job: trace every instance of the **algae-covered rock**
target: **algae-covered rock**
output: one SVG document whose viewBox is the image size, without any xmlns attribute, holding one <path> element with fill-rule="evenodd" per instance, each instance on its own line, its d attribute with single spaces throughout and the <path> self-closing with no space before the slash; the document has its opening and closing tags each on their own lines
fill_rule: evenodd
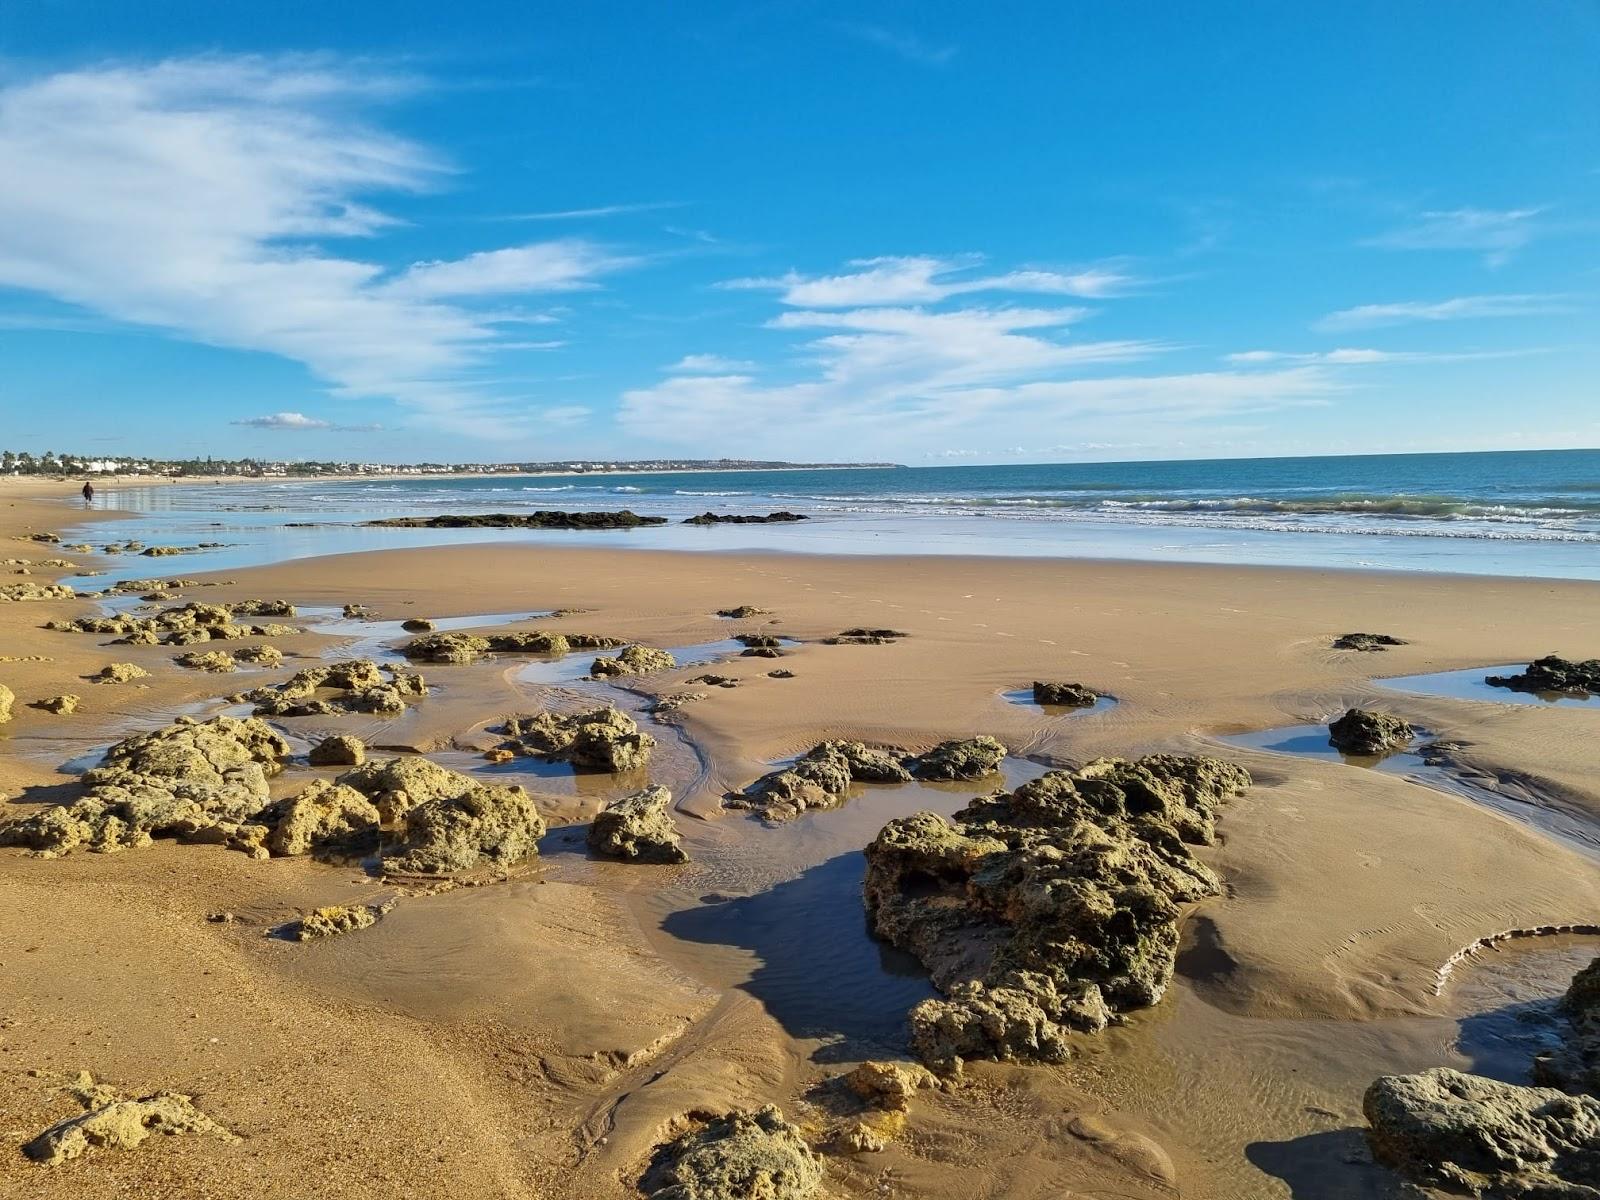
<svg viewBox="0 0 1600 1200">
<path fill-rule="evenodd" d="M 436 798 L 410 808 L 402 817 L 402 839 L 399 845 L 385 850 L 383 864 L 387 871 L 403 873 L 448 874 L 470 871 L 485 866 L 506 866 L 537 854 L 537 844 L 547 827 L 531 796 L 521 786 L 474 785 L 456 796 Z"/>
<path fill-rule="evenodd" d="M 1405 640 L 1392 635 L 1356 632 L 1341 635 L 1333 640 L 1332 648 L 1342 650 L 1350 650 L 1362 652 L 1380 652 L 1390 647 L 1408 644 Z"/>
<path fill-rule="evenodd" d="M 221 823 L 243 823 L 269 802 L 268 777 L 279 772 L 291 749 L 285 740 L 260 720 L 219 717 L 202 723 L 185 717 L 162 729 L 129 737 L 110 748 L 100 764 L 80 777 L 87 795 L 71 804 L 42 810 L 0 829 L 0 842 L 58 855 L 80 847 L 103 852 L 144 845 L 157 836 L 190 836 Z"/>
<path fill-rule="evenodd" d="M 671 792 L 663 786 L 654 785 L 610 804 L 593 818 L 587 837 L 587 845 L 595 854 L 641 863 L 679 863 L 687 861 L 687 855 L 681 845 L 681 838 L 670 815 Z"/>
<path fill-rule="evenodd" d="M 1600 658 L 1577 661 L 1550 655 L 1534 661 L 1522 673 L 1506 676 L 1488 676 L 1485 681 L 1490 685 L 1520 691 L 1538 693 L 1542 692 L 1575 695 L 1600 695 Z"/>
<path fill-rule="evenodd" d="M 1082 684 L 1066 682 L 1033 681 L 1032 686 L 1032 695 L 1034 702 L 1043 705 L 1076 707 L 1091 707 L 1100 700 L 1100 695 Z"/>
<path fill-rule="evenodd" d="M 1415 730 L 1409 723 L 1398 717 L 1352 707 L 1329 725 L 1329 742 L 1343 753 L 1360 756 L 1373 756 L 1404 747 L 1415 735 Z"/>
<path fill-rule="evenodd" d="M 747 619 L 761 615 L 770 615 L 770 610 L 746 604 L 729 608 L 717 610 L 717 616 L 729 619 Z"/>
<path fill-rule="evenodd" d="M 129 663 L 111 663 L 101 668 L 94 677 L 96 683 L 124 683 L 149 676 L 149 672 L 135 664 Z"/>
<path fill-rule="evenodd" d="M 655 743 L 653 736 L 639 730 L 633 719 L 614 707 L 606 706 L 573 713 L 543 713 L 508 717 L 503 728 L 509 739 L 507 746 L 523 754 L 568 762 L 579 768 L 611 772 L 629 771 L 644 766 Z"/>
<path fill-rule="evenodd" d="M 972 738 L 948 741 L 940 744 L 910 763 L 911 773 L 919 780 L 973 780 L 980 779 L 996 771 L 1006 755 L 1006 747 L 993 737 L 981 736 Z"/>
<path fill-rule="evenodd" d="M 823 643 L 831 645 L 876 645 L 891 644 L 910 635 L 905 632 L 892 629 L 882 628 L 853 627 L 825 639 Z"/>
<path fill-rule="evenodd" d="M 424 618 L 412 618 L 402 621 L 401 629 L 407 632 L 432 632 L 435 628 L 435 624 L 432 620 Z"/>
<path fill-rule="evenodd" d="M 614 511 L 577 511 L 543 510 L 513 514 L 454 515 L 448 514 L 413 517 L 399 517 L 373 520 L 364 523 L 373 526 L 420 528 L 523 528 L 546 529 L 622 529 L 665 524 L 668 518 L 640 515 L 626 509 Z"/>
<path fill-rule="evenodd" d="M 602 677 L 642 674 L 674 668 L 677 664 L 672 655 L 664 650 L 635 644 L 626 647 L 613 657 L 600 657 L 595 659 L 590 668 L 591 676 Z"/>
<path fill-rule="evenodd" d="M 1571 1096 L 1555 1089 L 1519 1086 L 1439 1067 L 1416 1075 L 1379 1077 L 1366 1092 L 1362 1106 L 1370 1126 L 1368 1137 L 1376 1157 L 1420 1185 L 1480 1197 L 1515 1197 L 1530 1200 L 1591 1200 L 1600 1193 L 1600 1100 L 1589 1096 Z"/>
<path fill-rule="evenodd" d="M 52 1125 L 23 1146 L 23 1153 L 34 1162 L 52 1167 L 78 1158 L 93 1149 L 135 1149 L 153 1136 L 204 1133 L 237 1142 L 237 1137 L 201 1112 L 188 1095 L 165 1091 L 134 1099 L 119 1099 L 114 1091 L 96 1084 L 85 1075 L 89 1085 L 78 1093 L 90 1110 Z"/>
<path fill-rule="evenodd" d="M 263 842 L 273 856 L 295 856 L 337 848 L 348 850 L 365 847 L 377 832 L 381 819 L 378 807 L 368 796 L 347 785 L 318 778 L 297 794 L 271 805 L 258 819 L 271 827 Z"/>
<path fill-rule="evenodd" d="M 945 998 L 924 1003 L 912 1015 L 914 1049 L 930 1064 L 948 1068 L 964 1057 L 1059 1059 L 1066 1054 L 1068 1031 L 1101 1028 L 1112 1013 L 1154 1004 L 1170 982 L 1178 944 L 1180 906 L 1218 893 L 1219 881 L 1188 847 L 1212 840 L 1217 807 L 1249 786 L 1248 772 L 1218 759 L 1153 756 L 1133 762 L 1103 759 L 1074 771 L 1054 771 L 1007 793 L 979 798 L 949 819 L 926 811 L 889 822 L 868 847 L 864 898 L 876 934 L 921 959 Z"/>
<path fill-rule="evenodd" d="M 737 1111 L 707 1121 L 662 1147 L 638 1184 L 641 1192 L 652 1200 L 804 1200 L 818 1193 L 824 1176 L 823 1159 L 808 1145 L 799 1128 L 787 1122 L 777 1107 L 767 1106 L 751 1112 Z"/>
<path fill-rule="evenodd" d="M 315 766 L 361 766 L 366 760 L 366 746 L 361 739 L 352 735 L 335 735 L 322 740 L 309 751 L 308 762 Z"/>
</svg>

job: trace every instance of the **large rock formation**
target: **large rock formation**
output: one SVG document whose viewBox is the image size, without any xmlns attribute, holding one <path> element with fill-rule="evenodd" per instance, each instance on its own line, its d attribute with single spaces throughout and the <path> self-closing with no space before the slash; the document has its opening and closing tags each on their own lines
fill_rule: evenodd
<svg viewBox="0 0 1600 1200">
<path fill-rule="evenodd" d="M 1340 717 L 1329 724 L 1329 743 L 1343 753 L 1358 756 L 1372 756 L 1403 748 L 1415 735 L 1415 729 L 1401 718 L 1351 707 Z"/>
<path fill-rule="evenodd" d="M 555 632 L 535 629 L 482 635 L 466 633 L 435 633 L 414 639 L 401 650 L 409 659 L 460 665 L 470 663 L 484 655 L 492 653 L 524 653 L 550 655 L 564 655 L 577 650 L 613 648 L 624 644 L 623 640 L 606 636 Z"/>
<path fill-rule="evenodd" d="M 667 518 L 639 515 L 625 509 L 618 511 L 571 512 L 554 510 L 545 510 L 516 514 L 446 515 L 389 518 L 365 522 L 371 526 L 422 528 L 510 528 L 533 529 L 622 529 L 667 524 Z"/>
<path fill-rule="evenodd" d="M 946 998 L 922 1003 L 911 1015 L 913 1049 L 929 1064 L 947 1068 L 968 1057 L 1059 1060 L 1067 1055 L 1067 1030 L 1101 1028 L 1111 1013 L 1147 1006 L 1159 1000 L 1172 976 L 1182 905 L 1216 894 L 1220 883 L 1187 844 L 1211 842 L 1219 805 L 1248 788 L 1250 775 L 1241 768 L 1217 759 L 1157 755 L 1139 761 L 1098 760 L 1077 771 L 1054 771 L 1015 790 L 975 800 L 951 819 L 924 812 L 889 822 L 868 848 L 864 896 L 876 933 L 921 959 Z"/>
<path fill-rule="evenodd" d="M 262 721 L 219 717 L 202 723 L 184 717 L 166 728 L 126 738 L 108 750 L 101 764 L 81 777 L 88 794 L 71 804 L 40 811 L 0 828 L 0 844 L 18 845 L 55 855 L 80 848 L 106 852 L 144 845 L 156 836 L 187 836 L 224 823 L 241 823 L 264 807 L 269 799 L 267 778 L 280 771 L 291 750 L 287 742 Z"/>
<path fill-rule="evenodd" d="M 1591 1200 L 1600 1194 L 1600 1101 L 1591 1096 L 1572 1096 L 1553 1088 L 1523 1087 L 1439 1067 L 1416 1075 L 1379 1077 L 1366 1091 L 1363 1106 L 1370 1128 L 1368 1135 L 1376 1157 L 1420 1184 L 1477 1197 L 1513 1197 L 1528 1200 Z"/>
<path fill-rule="evenodd" d="M 67 621 L 50 621 L 45 629 L 113 636 L 114 644 L 152 644 L 187 645 L 200 642 L 234 640 L 257 636 L 288 636 L 301 632 L 296 627 L 277 623 L 260 624 L 236 622 L 235 618 L 245 616 L 294 617 L 294 606 L 282 601 L 248 600 L 226 604 L 214 604 L 190 601 L 167 609 L 148 617 L 127 614 L 104 617 L 85 617 Z M 134 581 L 140 584 L 160 581 Z"/>
<path fill-rule="evenodd" d="M 428 689 L 422 676 L 403 667 L 387 664 L 381 667 L 370 659 L 341 661 L 302 670 L 283 683 L 261 687 L 244 693 L 243 699 L 254 704 L 257 715 L 292 716 L 323 715 L 352 712 L 391 715 L 403 714 L 409 700 L 426 696 Z"/>
<path fill-rule="evenodd" d="M 824 1172 L 822 1159 L 808 1145 L 799 1128 L 787 1122 L 777 1107 L 767 1106 L 752 1112 L 737 1111 L 709 1120 L 662 1147 L 639 1182 L 639 1190 L 651 1200 L 805 1200 L 820 1189 Z"/>
<path fill-rule="evenodd" d="M 643 674 L 674 668 L 678 663 L 668 651 L 642 645 L 635 644 L 627 646 L 614 657 L 598 657 L 591 665 L 590 674 L 596 677 L 608 677 Z"/>
<path fill-rule="evenodd" d="M 683 520 L 683 524 L 697 526 L 707 526 L 725 524 L 752 524 L 789 523 L 808 520 L 806 515 L 784 510 L 780 510 L 763 514 L 720 514 L 709 511 Z"/>
<path fill-rule="evenodd" d="M 1550 655 L 1534 661 L 1522 673 L 1506 676 L 1488 676 L 1485 681 L 1490 685 L 1525 692 L 1565 693 L 1575 695 L 1600 695 L 1600 659 L 1577 661 Z"/>
<path fill-rule="evenodd" d="M 381 821 L 380 811 L 371 798 L 352 787 L 318 778 L 296 795 L 277 802 L 254 816 L 252 823 L 267 826 L 261 842 L 273 856 L 292 856 L 333 851 L 356 853 L 372 850 Z"/>
<path fill-rule="evenodd" d="M 897 753 L 870 747 L 858 741 L 835 741 L 822 742 L 789 765 L 763 776 L 740 793 L 729 796 L 724 802 L 730 807 L 756 810 L 769 820 L 788 820 L 807 810 L 836 807 L 846 800 L 852 782 L 905 782 L 912 776 Z"/>
<path fill-rule="evenodd" d="M 654 785 L 610 804 L 593 818 L 587 837 L 587 845 L 596 854 L 632 862 L 668 864 L 686 862 L 688 857 L 681 845 L 681 838 L 670 815 L 671 793 L 664 786 Z"/>
<path fill-rule="evenodd" d="M 634 770 L 646 764 L 656 741 L 650 734 L 640 731 L 632 718 L 614 707 L 605 706 L 579 712 L 565 713 L 545 712 L 507 717 L 503 727 L 508 739 L 505 747 L 525 755 L 570 763 L 581 769 L 611 772 Z"/>
</svg>

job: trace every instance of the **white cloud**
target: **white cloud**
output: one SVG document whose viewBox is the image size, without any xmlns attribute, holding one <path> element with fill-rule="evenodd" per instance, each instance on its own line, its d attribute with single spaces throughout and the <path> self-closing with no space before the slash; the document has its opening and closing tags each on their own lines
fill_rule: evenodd
<svg viewBox="0 0 1600 1200">
<path fill-rule="evenodd" d="M 768 323 L 771 330 L 818 335 L 795 346 L 794 382 L 764 384 L 747 375 L 682 375 L 624 393 L 621 419 L 629 428 L 681 443 L 783 456 L 850 457 L 851 447 L 872 446 L 875 453 L 900 455 L 944 449 L 973 437 L 1042 446 L 1089 434 L 1121 442 L 1129 434 L 1147 433 L 1150 421 L 1180 421 L 1317 402 L 1338 389 L 1338 382 L 1319 366 L 1298 366 L 1272 371 L 1228 371 L 1093 378 L 1099 370 L 1153 356 L 1165 347 L 1140 341 L 1069 342 L 1059 332 L 1084 315 L 1081 309 L 976 308 L 941 313 L 915 308 L 862 308 L 841 312 L 784 311 Z"/>
<path fill-rule="evenodd" d="M 1318 363 L 1332 365 L 1369 365 L 1446 362 L 1521 356 L 1540 352 L 1536 350 L 1446 352 L 1388 351 L 1365 348 L 1341 348 L 1322 352 L 1292 352 L 1255 350 L 1224 355 L 1224 361 L 1240 365 L 1275 363 Z"/>
<path fill-rule="evenodd" d="M 835 27 L 849 36 L 887 50 L 909 61 L 928 66 L 943 66 L 953 59 L 957 52 L 956 46 L 932 44 L 912 32 L 893 29 L 884 26 L 853 22 L 838 22 Z"/>
<path fill-rule="evenodd" d="M 679 374 L 714 375 L 749 374 L 757 369 L 756 364 L 746 361 L 732 359 L 713 354 L 689 354 L 666 368 L 668 372 Z"/>
<path fill-rule="evenodd" d="M 377 425 L 338 425 L 322 419 L 313 418 L 299 412 L 286 411 L 257 417 L 234 420 L 232 425 L 271 430 L 294 431 L 376 432 L 382 428 Z"/>
<path fill-rule="evenodd" d="M 465 379 L 498 345 L 503 316 L 440 300 L 575 286 L 620 263 L 596 247 L 568 241 L 477 254 L 453 263 L 422 263 L 393 280 L 375 263 L 339 256 L 325 248 L 336 239 L 374 238 L 396 223 L 370 203 L 373 196 L 436 187 L 448 170 L 429 150 L 366 124 L 361 110 L 408 85 L 313 58 L 205 57 L 141 66 L 103 66 L 8 84 L 0 96 L 0 285 L 40 292 L 118 321 L 153 327 L 216 346 L 271 353 L 296 361 L 343 396 L 398 399 L 432 426 L 488 435 L 505 431 L 508 419 L 499 406 Z"/>
<path fill-rule="evenodd" d="M 931 304 L 959 295 L 981 292 L 1012 292 L 1100 299 L 1126 289 L 1135 281 L 1117 270 L 1102 267 L 1069 272 L 1028 269 L 989 275 L 949 278 L 974 267 L 973 260 L 942 259 L 930 256 L 893 256 L 855 260 L 847 265 L 860 269 L 840 275 L 808 277 L 792 271 L 780 277 L 731 280 L 720 286 L 731 289 L 779 291 L 784 302 L 795 306 L 828 308 L 867 305 Z"/>
<path fill-rule="evenodd" d="M 1383 248 L 1407 250 L 1466 250 L 1483 252 L 1491 265 L 1499 265 L 1534 239 L 1541 231 L 1537 220 L 1545 210 L 1538 208 L 1499 210 L 1462 208 L 1455 210 L 1423 211 L 1413 223 L 1367 240 L 1364 244 Z"/>
<path fill-rule="evenodd" d="M 683 207 L 682 202 L 649 202 L 645 203 L 616 204 L 574 209 L 510 214 L 497 219 L 523 221 L 558 221 L 592 219 L 635 214 L 674 208 Z"/>
<path fill-rule="evenodd" d="M 1549 315 L 1572 311 L 1566 297 L 1546 294 L 1500 294 L 1459 297 L 1435 302 L 1419 301 L 1365 305 L 1330 313 L 1315 323 L 1314 328 L 1329 332 L 1419 322 L 1433 322 L 1465 319 Z"/>
</svg>

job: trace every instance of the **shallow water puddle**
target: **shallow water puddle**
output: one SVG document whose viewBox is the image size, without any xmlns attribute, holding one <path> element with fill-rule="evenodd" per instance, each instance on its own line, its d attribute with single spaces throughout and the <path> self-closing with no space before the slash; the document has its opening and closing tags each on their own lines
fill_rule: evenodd
<svg viewBox="0 0 1600 1200">
<path fill-rule="evenodd" d="M 403 620 L 375 620 L 344 616 L 342 608 L 330 606 L 304 606 L 297 609 L 299 617 L 308 619 L 308 631 L 316 634 L 351 639 L 350 643 L 338 649 L 334 656 L 344 658 L 370 658 L 381 661 L 406 661 L 395 643 L 426 635 L 403 629 Z M 487 614 L 430 619 L 434 627 L 431 632 L 450 632 L 512 625 L 520 622 L 548 619 L 552 612 L 546 611 Z"/>
<path fill-rule="evenodd" d="M 548 658 L 532 662 L 518 671 L 516 677 L 520 682 L 548 686 L 589 682 L 622 683 L 641 676 L 619 676 L 604 680 L 591 680 L 590 667 L 596 658 L 613 656 L 622 650 L 620 646 L 612 649 L 600 650 L 591 649 L 576 651 L 558 658 Z M 742 655 L 747 647 L 735 637 L 705 643 L 664 648 L 675 659 L 676 667 L 667 670 L 706 665 Z M 780 639 L 784 646 L 798 644 L 792 639 Z M 647 673 L 653 675 L 667 673 L 663 671 Z"/>
<path fill-rule="evenodd" d="M 1486 947 L 1456 967 L 1443 994 L 1460 1017 L 1456 1049 L 1471 1062 L 1472 1072 L 1515 1083 L 1532 1083 L 1531 1065 L 1535 1054 L 1558 1048 L 1567 1034 L 1567 1020 L 1558 1006 L 1574 975 L 1600 955 L 1600 937 L 1561 934 L 1517 939 Z"/>
<path fill-rule="evenodd" d="M 1001 696 L 1009 703 L 1038 711 L 1048 717 L 1057 718 L 1092 715 L 1104 712 L 1115 706 L 1118 702 L 1114 697 L 1101 695 L 1092 706 L 1074 706 L 1038 703 L 1033 698 L 1032 688 L 1025 688 L 1004 691 Z"/>
<path fill-rule="evenodd" d="M 1410 693 L 1438 697 L 1520 705 L 1549 706 L 1600 706 L 1600 697 L 1544 692 L 1527 692 L 1489 685 L 1486 681 L 1487 676 L 1515 675 L 1523 671 L 1526 664 L 1508 664 L 1408 676 L 1373 679 L 1374 683 L 1385 688 Z"/>
</svg>

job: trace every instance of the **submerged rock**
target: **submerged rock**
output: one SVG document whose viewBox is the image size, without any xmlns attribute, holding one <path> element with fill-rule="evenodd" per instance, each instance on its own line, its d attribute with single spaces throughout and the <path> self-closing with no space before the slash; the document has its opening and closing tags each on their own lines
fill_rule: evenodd
<svg viewBox="0 0 1600 1200">
<path fill-rule="evenodd" d="M 1600 695 L 1600 659 L 1577 661 L 1550 655 L 1534 661 L 1522 672 L 1514 675 L 1485 677 L 1489 685 L 1519 691 L 1561 693 L 1576 695 Z"/>
<path fill-rule="evenodd" d="M 1043 705 L 1052 705 L 1076 707 L 1092 707 L 1101 698 L 1099 694 L 1081 684 L 1066 682 L 1033 681 L 1032 686 L 1032 695 L 1034 702 Z"/>
<path fill-rule="evenodd" d="M 80 1078 L 79 1097 L 90 1110 L 52 1125 L 23 1146 L 23 1153 L 34 1162 L 52 1166 L 73 1160 L 94 1149 L 135 1149 L 154 1135 L 208 1134 L 237 1142 L 237 1137 L 202 1113 L 187 1094 L 164 1091 L 134 1099 L 120 1099 L 113 1090 L 97 1084 L 86 1074 Z"/>
<path fill-rule="evenodd" d="M 149 676 L 149 672 L 135 664 L 129 663 L 110 663 L 100 669 L 93 678 L 96 683 L 124 683 Z"/>
<path fill-rule="evenodd" d="M 366 761 L 366 746 L 361 739 L 352 735 L 335 735 L 324 739 L 311 749 L 308 756 L 309 763 L 314 766 L 338 765 L 359 766 Z"/>
<path fill-rule="evenodd" d="M 1416 1075 L 1379 1077 L 1366 1092 L 1362 1106 L 1370 1126 L 1368 1137 L 1376 1157 L 1419 1184 L 1474 1196 L 1526 1198 L 1530 1200 L 1589 1200 L 1600 1193 L 1600 1101 L 1591 1096 L 1571 1096 L 1555 1089 L 1518 1086 L 1439 1067 Z"/>
<path fill-rule="evenodd" d="M 778 1108 L 767 1106 L 751 1112 L 737 1111 L 712 1119 L 662 1147 L 639 1183 L 639 1190 L 651 1200 L 805 1200 L 818 1192 L 824 1175 L 823 1160 L 808 1145 L 799 1128 L 787 1122 Z"/>
<path fill-rule="evenodd" d="M 697 526 L 706 526 L 724 524 L 750 524 L 789 523 L 808 520 L 808 516 L 785 510 L 780 510 L 764 514 L 719 514 L 709 511 L 683 520 L 683 524 Z"/>
<path fill-rule="evenodd" d="M 1351 650 L 1363 652 L 1377 652 L 1393 646 L 1400 646 L 1408 644 L 1405 640 L 1388 634 L 1358 633 L 1348 633 L 1333 639 L 1332 648 L 1340 650 Z"/>
<path fill-rule="evenodd" d="M 573 713 L 546 712 L 508 717 L 504 725 L 508 740 L 507 747 L 521 753 L 554 761 L 568 762 L 579 768 L 610 772 L 624 772 L 644 766 L 655 743 L 653 736 L 639 730 L 631 717 L 611 705 Z"/>
<path fill-rule="evenodd" d="M 186 717 L 167 727 L 127 738 L 110 748 L 100 764 L 80 777 L 87 795 L 71 804 L 43 810 L 0 828 L 0 844 L 18 845 L 55 855 L 80 848 L 106 852 L 144 845 L 156 836 L 193 836 L 202 830 L 244 822 L 269 802 L 268 777 L 280 771 L 291 749 L 285 740 L 261 720 L 218 717 L 202 723 Z"/>
<path fill-rule="evenodd" d="M 912 777 L 899 755 L 854 741 L 835 741 L 822 742 L 788 766 L 772 772 L 751 783 L 743 792 L 725 798 L 728 807 L 754 809 L 770 820 L 786 820 L 808 810 L 836 807 L 846 800 L 852 782 L 905 782 Z"/>
<path fill-rule="evenodd" d="M 611 803 L 593 818 L 587 837 L 587 845 L 595 854 L 641 863 L 681 863 L 689 859 L 681 845 L 681 838 L 670 815 L 671 793 L 666 787 L 655 785 Z"/>
<path fill-rule="evenodd" d="M 1170 982 L 1178 944 L 1180 906 L 1218 893 L 1219 881 L 1186 844 L 1212 841 L 1217 807 L 1249 786 L 1249 773 L 1222 760 L 1161 755 L 1135 761 L 1099 760 L 1076 771 L 1054 771 L 1012 791 L 975 800 L 951 819 L 925 812 L 889 822 L 868 847 L 864 898 L 876 934 L 919 957 L 946 997 L 925 1002 L 912 1012 L 913 1047 L 928 1064 L 948 1068 L 969 1057 L 1059 1060 L 1067 1053 L 1067 1031 L 1097 1029 L 1118 1012 L 1154 1004 Z"/>
<path fill-rule="evenodd" d="M 1343 753 L 1360 756 L 1373 756 L 1404 747 L 1415 735 L 1415 729 L 1401 718 L 1352 707 L 1329 725 L 1329 742 Z"/>
<path fill-rule="evenodd" d="M 617 511 L 572 512 L 553 510 L 545 510 L 516 514 L 446 515 L 389 518 L 364 522 L 370 526 L 425 528 L 525 528 L 548 529 L 620 529 L 667 524 L 667 518 L 639 515 L 627 509 Z"/>
<path fill-rule="evenodd" d="M 591 676 L 606 677 L 642 674 L 674 668 L 678 663 L 668 651 L 636 644 L 627 646 L 614 657 L 596 657 L 590 668 Z"/>
<path fill-rule="evenodd" d="M 947 741 L 910 762 L 910 771 L 916 778 L 926 780 L 977 780 L 994 773 L 1006 756 L 1006 747 L 994 738 L 981 735 L 975 738 Z"/>
</svg>

